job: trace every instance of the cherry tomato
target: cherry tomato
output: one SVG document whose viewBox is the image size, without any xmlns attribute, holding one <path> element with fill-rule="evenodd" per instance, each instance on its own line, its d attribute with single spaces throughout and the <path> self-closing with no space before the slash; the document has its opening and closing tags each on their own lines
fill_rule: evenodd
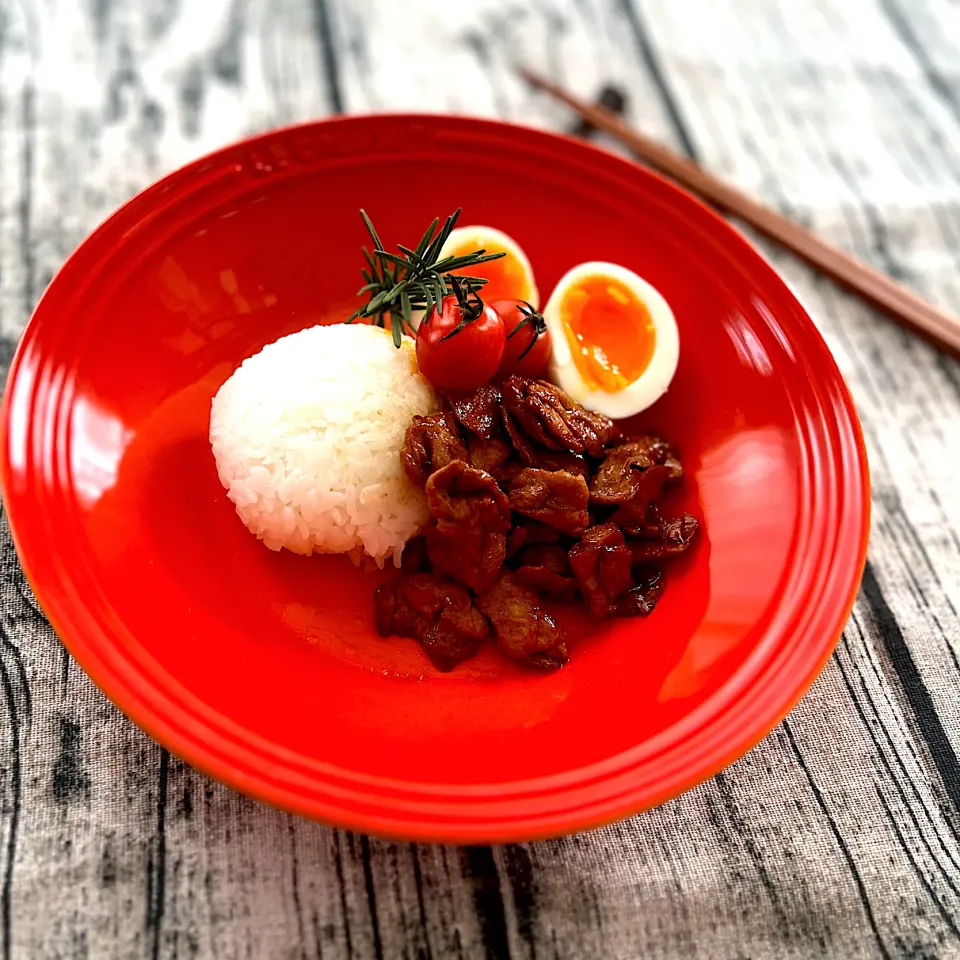
<svg viewBox="0 0 960 960">
<path fill-rule="evenodd" d="M 500 315 L 505 331 L 505 349 L 497 376 L 499 380 L 513 374 L 538 379 L 545 374 L 551 353 L 550 334 L 543 317 L 526 301 L 509 299 L 492 302 L 490 306 Z"/>
<path fill-rule="evenodd" d="M 500 315 L 505 331 L 505 347 L 498 374 L 498 379 L 514 374 L 531 378 L 539 378 L 545 375 L 551 352 L 550 335 L 543 317 L 525 301 L 511 299 L 496 301 L 489 305 Z"/>
<path fill-rule="evenodd" d="M 419 326 L 416 348 L 420 371 L 435 387 L 457 391 L 472 390 L 489 381 L 498 370 L 504 352 L 505 334 L 503 322 L 495 311 L 475 297 L 462 303 L 454 296 L 448 296 L 443 299 L 439 310 L 435 307 Z"/>
</svg>

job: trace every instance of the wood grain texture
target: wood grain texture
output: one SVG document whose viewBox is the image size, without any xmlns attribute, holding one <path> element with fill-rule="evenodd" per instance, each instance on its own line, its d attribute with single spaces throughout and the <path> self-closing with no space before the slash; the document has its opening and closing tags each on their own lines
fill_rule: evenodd
<svg viewBox="0 0 960 960">
<path fill-rule="evenodd" d="M 204 778 L 167 755 L 118 714 L 70 661 L 35 605 L 0 524 L 0 958 L 334 958 L 669 958 L 946 957 L 960 956 L 960 526 L 960 365 L 894 327 L 781 251 L 752 237 L 809 308 L 850 383 L 866 432 L 873 472 L 874 530 L 865 585 L 839 649 L 809 695 L 770 737 L 725 773 L 654 812 L 593 833 L 548 843 L 465 849 L 388 843 L 333 831 L 269 810 Z M 611 81 L 629 91 L 629 121 L 951 310 L 960 310 L 960 8 L 950 0 L 493 0 L 442 6 L 423 0 L 0 0 L 0 364 L 4 369 L 33 304 L 63 259 L 102 218 L 140 187 L 188 159 L 254 130 L 338 111 L 421 109 L 498 116 L 556 130 L 573 125 L 563 109 L 528 90 L 507 68 L 520 60 L 587 97 Z"/>
</svg>

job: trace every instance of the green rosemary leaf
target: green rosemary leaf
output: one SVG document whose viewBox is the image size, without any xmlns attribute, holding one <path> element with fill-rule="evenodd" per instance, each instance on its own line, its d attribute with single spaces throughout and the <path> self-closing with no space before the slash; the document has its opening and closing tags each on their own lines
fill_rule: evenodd
<svg viewBox="0 0 960 960">
<path fill-rule="evenodd" d="M 442 273 L 481 263 L 492 261 L 506 256 L 505 252 L 492 253 L 488 254 L 482 251 L 477 251 L 470 254 L 453 257 L 447 257 L 432 265 L 432 269 Z"/>
<path fill-rule="evenodd" d="M 371 299 L 365 308 L 368 314 L 374 311 L 386 302 L 390 295 L 390 290 L 383 290 Z"/>
<path fill-rule="evenodd" d="M 387 293 L 386 298 L 387 302 L 393 302 L 399 294 L 406 286 L 408 281 L 404 279 L 400 279 Z"/>
<path fill-rule="evenodd" d="M 409 265 L 407 260 L 405 258 L 395 254 L 392 254 L 385 250 L 377 249 L 374 252 L 378 260 L 392 264 L 401 267 L 406 267 Z"/>
<path fill-rule="evenodd" d="M 429 227 L 422 237 L 416 248 L 416 254 L 418 258 L 422 256 L 430 244 L 432 238 L 439 224 L 439 218 L 434 218 Z"/>
<path fill-rule="evenodd" d="M 426 262 L 431 263 L 435 262 L 438 258 L 441 250 L 453 229 L 459 217 L 461 208 L 458 208 L 452 215 L 448 216 L 443 226 L 434 238 L 423 257 Z"/>
<path fill-rule="evenodd" d="M 383 245 L 372 222 L 364 209 L 361 208 L 360 212 L 366 227 L 373 241 L 375 247 L 382 249 Z"/>
<path fill-rule="evenodd" d="M 397 244 L 398 249 L 409 258 L 411 258 L 418 264 L 422 264 L 423 262 L 421 255 L 416 251 L 409 248 L 401 244 Z"/>
<path fill-rule="evenodd" d="M 441 238 L 437 248 L 441 249 L 448 239 L 458 220 L 462 211 L 462 207 L 458 207 L 447 219 L 439 235 Z"/>
<path fill-rule="evenodd" d="M 401 345 L 402 339 L 402 325 L 393 321 L 391 330 L 394 344 L 398 349 Z"/>
<path fill-rule="evenodd" d="M 411 332 L 413 332 L 412 313 L 410 298 L 406 291 L 402 291 L 400 295 L 401 314 L 404 322 Z"/>
</svg>

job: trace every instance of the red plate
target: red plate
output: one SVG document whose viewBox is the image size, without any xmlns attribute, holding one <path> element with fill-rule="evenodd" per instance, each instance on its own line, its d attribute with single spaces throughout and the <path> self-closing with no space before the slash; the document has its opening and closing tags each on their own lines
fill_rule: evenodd
<svg viewBox="0 0 960 960">
<path fill-rule="evenodd" d="M 816 328 L 769 266 L 726 224 L 690 197 L 647 171 L 576 141 L 483 120 L 394 116 L 341 119 L 276 132 L 220 151 L 169 176 L 122 207 L 73 254 L 45 294 L 23 337 L 4 396 L 3 480 L 9 516 L 25 570 L 46 613 L 78 662 L 127 715 L 170 750 L 228 784 L 278 806 L 337 825 L 397 837 L 464 842 L 528 839 L 585 829 L 659 803 L 718 771 L 758 741 L 799 700 L 827 659 L 849 614 L 864 562 L 868 525 L 868 478 L 861 433 L 849 395 Z M 504 228 L 526 248 L 545 296 L 565 270 L 583 260 L 613 260 L 655 283 L 674 307 L 681 333 L 680 368 L 670 392 L 644 419 L 678 445 L 690 474 L 679 502 L 703 518 L 705 537 L 669 571 L 665 597 L 650 619 L 604 623 L 579 637 L 567 668 L 549 675 L 527 673 L 490 650 L 449 676 L 435 673 L 412 641 L 376 638 L 370 601 L 376 581 L 341 559 L 272 554 L 244 530 L 219 485 L 207 439 L 210 398 L 239 362 L 267 342 L 343 311 L 359 284 L 362 205 L 390 241 L 415 241 L 428 220 L 460 206 L 462 221 Z"/>
</svg>

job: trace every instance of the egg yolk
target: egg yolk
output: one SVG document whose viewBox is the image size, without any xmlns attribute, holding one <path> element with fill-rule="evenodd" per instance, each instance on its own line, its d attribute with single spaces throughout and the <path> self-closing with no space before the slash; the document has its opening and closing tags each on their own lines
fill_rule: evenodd
<svg viewBox="0 0 960 960">
<path fill-rule="evenodd" d="M 622 390 L 641 376 L 652 359 L 656 344 L 656 331 L 650 312 L 634 291 L 619 281 L 605 276 L 592 276 L 584 279 L 568 291 L 561 302 L 560 316 L 576 367 L 588 388 L 613 393 Z"/>
<path fill-rule="evenodd" d="M 498 245 L 487 242 L 479 244 L 471 240 L 450 251 L 450 256 L 460 256 L 482 248 L 488 253 L 505 253 L 504 257 L 459 270 L 453 273 L 486 278 L 487 282 L 480 291 L 485 303 L 505 299 L 526 299 L 531 295 L 526 271 L 523 264 L 509 251 Z"/>
</svg>

